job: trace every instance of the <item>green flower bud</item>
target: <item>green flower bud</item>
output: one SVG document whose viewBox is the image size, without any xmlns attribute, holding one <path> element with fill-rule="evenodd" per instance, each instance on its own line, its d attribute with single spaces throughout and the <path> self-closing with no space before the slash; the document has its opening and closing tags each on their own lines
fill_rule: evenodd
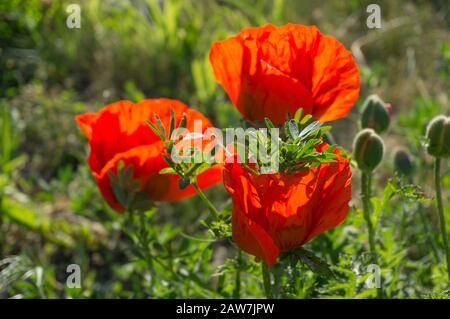
<svg viewBox="0 0 450 319">
<path fill-rule="evenodd" d="M 388 105 L 384 102 L 376 95 L 371 95 L 365 100 L 363 108 L 361 119 L 363 128 L 371 128 L 380 134 L 384 132 L 388 129 L 390 121 L 390 117 Z"/>
<path fill-rule="evenodd" d="M 394 162 L 395 170 L 400 174 L 406 176 L 410 176 L 413 174 L 414 170 L 414 164 L 411 156 L 407 151 L 403 150 L 399 150 L 395 153 L 394 158 Z"/>
<path fill-rule="evenodd" d="M 353 148 L 353 156 L 358 165 L 359 169 L 366 172 L 371 172 L 380 164 L 384 154 L 384 144 L 381 138 L 376 134 L 374 130 L 370 129 L 365 129 L 359 132 L 355 138 Z"/>
<path fill-rule="evenodd" d="M 450 157 L 450 117 L 439 115 L 432 119 L 427 128 L 426 132 L 427 146 L 427 150 L 430 155 L 437 157 Z"/>
</svg>

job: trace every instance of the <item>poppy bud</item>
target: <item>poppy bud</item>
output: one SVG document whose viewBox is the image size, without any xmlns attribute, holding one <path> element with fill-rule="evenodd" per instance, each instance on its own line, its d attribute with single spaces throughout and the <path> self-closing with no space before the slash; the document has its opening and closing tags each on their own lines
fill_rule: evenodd
<svg viewBox="0 0 450 319">
<path fill-rule="evenodd" d="M 439 115 L 432 119 L 427 128 L 426 132 L 427 146 L 427 150 L 430 155 L 437 157 L 450 157 L 450 118 L 443 115 Z"/>
<path fill-rule="evenodd" d="M 371 129 L 365 129 L 360 132 L 356 136 L 354 141 L 353 152 L 353 156 L 357 163 L 360 170 L 367 172 L 373 171 L 380 163 L 383 157 L 384 151 L 384 144 L 381 138 Z"/>
<path fill-rule="evenodd" d="M 362 112 L 362 116 L 361 119 L 363 128 L 371 128 L 380 134 L 384 132 L 388 129 L 390 121 L 390 117 L 389 110 L 390 104 L 387 104 L 380 99 L 378 95 L 370 95 L 365 101 Z"/>
<path fill-rule="evenodd" d="M 414 171 L 414 164 L 411 156 L 407 151 L 403 150 L 399 150 L 395 153 L 394 158 L 394 162 L 395 170 L 400 174 L 406 176 L 411 176 Z"/>
</svg>

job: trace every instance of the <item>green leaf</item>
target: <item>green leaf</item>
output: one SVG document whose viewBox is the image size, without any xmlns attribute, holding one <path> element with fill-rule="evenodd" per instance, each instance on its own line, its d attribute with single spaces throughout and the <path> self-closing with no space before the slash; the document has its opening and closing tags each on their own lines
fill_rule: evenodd
<svg viewBox="0 0 450 319">
<path fill-rule="evenodd" d="M 173 132 L 175 128 L 175 117 L 174 113 L 173 108 L 170 108 L 170 119 L 169 136 L 168 134 L 169 139 L 170 139 Z"/>
<path fill-rule="evenodd" d="M 313 252 L 302 247 L 293 250 L 294 255 L 299 258 L 300 261 L 305 264 L 314 272 L 322 276 L 329 278 L 333 278 L 334 274 L 331 269 L 327 262 L 320 258 L 316 256 Z"/>
<path fill-rule="evenodd" d="M 166 174 L 177 174 L 177 172 L 171 167 L 166 167 L 168 168 L 164 168 L 159 171 L 159 174 L 163 175 Z"/>
<path fill-rule="evenodd" d="M 123 161 L 120 161 L 118 165 L 118 181 L 120 185 L 125 185 L 129 184 L 132 178 L 133 170 L 133 166 L 131 165 L 125 168 Z"/>
<path fill-rule="evenodd" d="M 300 122 L 301 125 L 305 125 L 312 117 L 312 115 L 308 114 L 307 115 L 306 114 L 304 118 L 303 116 L 303 118 Z"/>
<path fill-rule="evenodd" d="M 170 158 L 164 154 L 162 154 L 162 156 L 166 163 L 173 168 L 175 168 L 174 165 L 174 164 L 171 159 L 172 158 Z"/>
<path fill-rule="evenodd" d="M 162 122 L 158 114 L 154 114 L 155 119 L 160 130 L 162 136 L 163 136 L 162 140 L 165 141 L 166 139 L 166 131 Z"/>
<path fill-rule="evenodd" d="M 310 124 L 301 131 L 298 137 L 302 139 L 304 139 L 311 135 L 313 135 L 314 137 L 313 131 L 321 127 L 323 123 L 316 121 Z"/>
<path fill-rule="evenodd" d="M 264 120 L 265 124 L 267 128 L 275 128 L 274 124 L 272 122 L 269 118 L 266 117 Z"/>
<path fill-rule="evenodd" d="M 147 120 L 146 121 L 146 122 L 150 127 L 155 134 L 162 140 L 163 140 L 164 142 L 165 138 L 158 129 L 151 121 Z"/>
<path fill-rule="evenodd" d="M 299 131 L 297 122 L 294 121 L 294 120 L 290 120 L 286 122 L 285 129 L 287 136 L 294 140 L 298 137 L 300 132 Z"/>
<path fill-rule="evenodd" d="M 187 118 L 186 119 L 186 115 L 184 112 L 182 118 L 180 122 L 179 128 L 186 128 Z"/>
<path fill-rule="evenodd" d="M 185 176 L 187 177 L 192 175 L 202 164 L 203 163 L 196 163 L 194 164 L 186 171 Z"/>
<path fill-rule="evenodd" d="M 171 154 L 173 149 L 174 144 L 175 144 L 173 140 L 168 140 L 166 143 L 165 147 L 167 151 L 167 153 Z"/>
<path fill-rule="evenodd" d="M 337 145 L 330 145 L 326 150 L 326 152 L 331 153 L 332 153 L 337 149 Z"/>
<path fill-rule="evenodd" d="M 298 108 L 296 112 L 295 111 L 294 119 L 296 123 L 300 123 L 302 117 L 303 111 L 303 109 L 302 108 Z"/>
<path fill-rule="evenodd" d="M 209 163 L 203 163 L 197 170 L 196 172 L 197 174 L 198 175 L 202 173 L 208 169 L 213 165 Z"/>
<path fill-rule="evenodd" d="M 20 256 L 14 256 L 3 258 L 5 259 L 0 260 L 0 291 L 4 291 L 10 284 L 26 276 L 27 272 L 29 272 L 32 267 L 31 260 L 25 255 Z"/>
<path fill-rule="evenodd" d="M 12 138 L 11 133 L 10 116 L 7 107 L 3 105 L 2 107 L 1 128 L 1 156 L 0 161 L 1 159 L 1 164 L 6 164 L 10 159 L 11 158 L 12 146 L 11 142 Z"/>
<path fill-rule="evenodd" d="M 121 205 L 126 207 L 127 203 L 127 198 L 124 191 L 123 192 L 122 186 L 119 181 L 118 177 L 115 176 L 112 171 L 109 171 L 108 174 L 113 192 L 114 195 Z"/>
</svg>

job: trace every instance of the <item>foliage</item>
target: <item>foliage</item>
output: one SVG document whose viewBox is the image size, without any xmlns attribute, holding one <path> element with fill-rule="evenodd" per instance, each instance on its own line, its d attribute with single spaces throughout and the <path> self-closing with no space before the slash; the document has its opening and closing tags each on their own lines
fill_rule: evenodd
<svg viewBox="0 0 450 319">
<path fill-rule="evenodd" d="M 199 298 L 264 297 L 260 265 L 246 253 L 240 256 L 232 242 L 229 224 L 231 206 L 220 186 L 204 192 L 221 213 L 221 221 L 212 221 L 210 210 L 197 197 L 171 205 L 158 203 L 145 213 L 124 215 L 112 211 L 103 201 L 85 163 L 87 149 L 73 119 L 75 114 L 88 110 L 97 110 L 103 105 L 122 98 L 138 101 L 145 97 L 165 97 L 178 98 L 203 112 L 219 127 L 243 126 L 235 109 L 214 82 L 207 55 L 211 43 L 237 32 L 243 27 L 271 22 L 278 24 L 290 22 L 318 25 L 324 33 L 335 35 L 357 55 L 362 80 L 361 99 L 348 118 L 334 123 L 330 132 L 337 143 L 350 151 L 353 137 L 358 129 L 359 108 L 367 95 L 376 93 L 393 106 L 391 126 L 382 136 L 388 152 L 374 176 L 371 202 L 378 248 L 378 261 L 382 276 L 382 297 L 387 298 L 450 298 L 436 210 L 433 200 L 432 161 L 425 151 L 422 138 L 428 121 L 437 114 L 449 114 L 449 84 L 450 56 L 447 7 L 439 1 L 380 1 L 385 28 L 371 31 L 365 27 L 367 1 L 226 0 L 222 1 L 193 0 L 79 1 L 82 9 L 82 29 L 67 29 L 65 22 L 67 1 L 0 1 L 0 187 L 0 298 L 115 298 L 174 297 Z M 354 169 L 354 186 L 351 213 L 343 224 L 313 240 L 304 248 L 316 255 L 287 256 L 270 271 L 274 279 L 274 292 L 277 297 L 296 298 L 376 298 L 378 290 L 367 287 L 366 280 L 370 279 L 367 234 L 360 201 L 358 172 Z M 412 177 L 396 176 L 391 158 L 399 144 L 408 149 L 416 168 Z M 442 176 L 444 207 L 448 217 L 450 210 L 450 178 L 448 161 L 443 161 Z M 82 288 L 67 288 L 68 264 L 79 264 L 82 270 Z M 326 261 L 334 275 L 328 278 L 310 271 L 307 264 L 311 258 Z M 241 275 L 240 291 L 236 291 L 236 272 Z M 292 135 L 286 153 L 298 142 Z"/>
</svg>

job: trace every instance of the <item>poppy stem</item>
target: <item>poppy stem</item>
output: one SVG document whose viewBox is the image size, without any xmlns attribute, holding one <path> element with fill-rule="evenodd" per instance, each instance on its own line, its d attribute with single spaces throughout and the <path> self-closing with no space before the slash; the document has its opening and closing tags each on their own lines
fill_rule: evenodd
<svg viewBox="0 0 450 319">
<path fill-rule="evenodd" d="M 212 203 L 203 192 L 197 184 L 196 180 L 191 183 L 196 190 L 199 196 L 202 200 L 208 207 L 213 214 L 216 220 L 219 220 L 220 216 L 220 213 L 215 207 Z"/>
<path fill-rule="evenodd" d="M 442 199 L 442 194 L 440 178 L 441 159 L 438 156 L 435 161 L 435 183 L 436 199 L 438 212 L 439 216 L 439 220 L 440 228 L 443 239 L 446 258 L 447 264 L 447 272 L 450 286 L 450 245 L 446 228 L 446 224 Z"/>
<path fill-rule="evenodd" d="M 371 186 L 372 172 L 362 172 L 361 191 L 362 195 L 363 207 L 363 214 L 367 225 L 368 231 L 369 247 L 370 253 L 374 262 L 376 261 L 376 252 L 374 228 L 371 217 L 371 207 L 370 203 L 371 193 Z"/>
<path fill-rule="evenodd" d="M 431 248 L 435 259 L 438 264 L 440 261 L 438 250 L 438 247 L 435 236 L 435 232 L 430 227 L 429 221 L 426 216 L 424 210 L 422 203 L 418 203 L 417 206 L 417 210 L 419 213 L 420 218 L 423 225 L 425 237 Z"/>
<path fill-rule="evenodd" d="M 377 264 L 377 259 L 375 239 L 375 230 L 374 226 L 372 222 L 371 213 L 371 203 L 370 205 L 371 195 L 372 172 L 362 172 L 362 177 L 361 186 L 363 205 L 363 212 L 364 218 L 367 224 L 369 241 L 369 247 L 372 263 Z M 377 287 L 377 298 L 382 299 L 383 297 L 383 292 L 380 285 L 380 287 Z"/>
<path fill-rule="evenodd" d="M 242 252 L 238 247 L 237 257 L 236 261 L 237 261 L 236 271 L 235 284 L 235 288 L 233 294 L 233 298 L 238 299 L 240 299 L 241 278 L 241 266 L 242 256 Z"/>
<path fill-rule="evenodd" d="M 273 298 L 271 282 L 270 273 L 268 266 L 266 265 L 264 261 L 261 261 L 264 287 L 265 294 L 267 299 L 271 299 Z"/>
</svg>

